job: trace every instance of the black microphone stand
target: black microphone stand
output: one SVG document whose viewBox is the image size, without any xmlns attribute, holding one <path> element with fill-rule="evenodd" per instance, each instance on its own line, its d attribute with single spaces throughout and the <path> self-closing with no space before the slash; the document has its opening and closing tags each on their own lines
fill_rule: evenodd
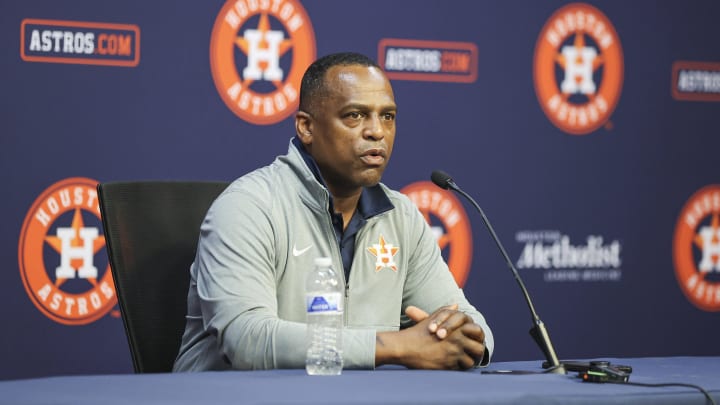
<svg viewBox="0 0 720 405">
<path fill-rule="evenodd" d="M 500 241 L 481 207 L 477 203 L 474 199 L 457 186 L 450 176 L 441 172 L 437 171 L 433 173 L 432 179 L 435 184 L 445 189 L 449 188 L 457 192 L 467 199 L 479 212 L 484 223 L 505 260 L 519 286 L 522 291 L 531 313 L 533 325 L 529 332 L 534 340 L 543 352 L 550 367 L 544 372 L 556 374 L 566 374 L 565 368 L 559 361 L 544 323 L 542 321 L 538 315 L 531 300 L 528 292 L 513 263 Z"/>
</svg>

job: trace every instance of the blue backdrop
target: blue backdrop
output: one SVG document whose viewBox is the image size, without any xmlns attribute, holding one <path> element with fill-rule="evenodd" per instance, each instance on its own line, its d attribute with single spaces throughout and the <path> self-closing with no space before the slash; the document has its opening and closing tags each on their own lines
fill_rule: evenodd
<svg viewBox="0 0 720 405">
<path fill-rule="evenodd" d="M 102 238 L 81 237 L 80 229 L 101 229 L 91 192 L 93 182 L 147 179 L 232 180 L 286 152 L 294 131 L 293 118 L 249 117 L 238 113 L 239 98 L 230 103 L 228 78 L 236 78 L 263 103 L 283 88 L 287 109 L 294 109 L 290 86 L 305 60 L 337 51 L 358 51 L 380 60 L 390 73 L 399 110 L 395 151 L 383 182 L 398 190 L 428 179 L 432 169 L 444 169 L 481 204 L 524 278 L 561 358 L 616 356 L 720 355 L 716 339 L 720 332 L 720 183 L 718 121 L 720 90 L 720 2 L 593 1 L 585 3 L 554 1 L 368 1 L 361 3 L 313 0 L 169 2 L 128 0 L 117 2 L 35 0 L 0 4 L 2 64 L 0 171 L 6 188 L 1 202 L 5 213 L 0 232 L 0 294 L 2 379 L 64 374 L 132 372 L 131 360 L 117 305 L 100 283 L 108 267 Z M 525 302 L 477 214 L 463 201 L 472 236 L 470 240 L 431 207 L 421 207 L 445 238 L 445 257 L 465 255 L 468 272 L 460 268 L 467 297 L 485 314 L 496 335 L 496 361 L 540 359 L 542 355 L 526 332 L 531 325 Z M 280 32 L 286 40 L 278 65 L 285 75 L 277 82 L 242 76 L 254 48 L 249 32 Z M 64 254 L 76 277 L 58 277 Z M 83 277 L 79 269 L 91 260 L 97 270 L 96 277 Z M 82 252 L 86 241 L 93 244 L 91 257 Z M 258 46 L 277 50 L 269 39 Z M 58 228 L 74 230 L 70 240 Z M 258 65 L 267 70 L 272 57 Z"/>
</svg>

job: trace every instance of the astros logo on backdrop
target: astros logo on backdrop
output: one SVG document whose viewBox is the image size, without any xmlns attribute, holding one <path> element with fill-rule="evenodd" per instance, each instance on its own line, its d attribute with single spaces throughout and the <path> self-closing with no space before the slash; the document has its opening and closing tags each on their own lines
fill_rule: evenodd
<svg viewBox="0 0 720 405">
<path fill-rule="evenodd" d="M 279 122 L 295 112 L 299 103 L 299 92 L 303 72 L 316 58 L 315 37 L 311 22 L 306 12 L 298 0 L 230 0 L 225 3 L 214 24 L 210 42 L 210 61 L 212 74 L 216 88 L 228 108 L 240 118 L 252 124 L 267 125 Z"/>
<path fill-rule="evenodd" d="M 392 80 L 408 80 L 427 81 L 472 83 L 477 79 L 478 61 L 478 53 L 477 46 L 473 43 L 463 42 L 435 41 L 407 39 L 384 38 L 379 42 L 378 51 L 378 61 L 385 71 L 388 78 Z"/>
<path fill-rule="evenodd" d="M 470 224 L 465 211 L 458 199 L 449 191 L 441 189 L 431 182 L 421 181 L 406 186 L 400 191 L 409 197 L 421 211 L 432 230 L 442 251 L 450 253 L 447 259 L 448 266 L 458 286 L 462 287 L 465 283 L 470 270 L 472 255 L 472 237 Z M 432 225 L 439 220 L 440 225 Z"/>
<path fill-rule="evenodd" d="M 54 321 L 69 325 L 81 325 L 91 323 L 108 313 L 117 302 L 111 273 L 106 255 L 100 253 L 106 244 L 102 233 L 99 206 L 96 189 L 97 181 L 80 177 L 65 179 L 50 186 L 33 203 L 23 223 L 18 248 L 20 273 L 25 288 L 35 306 L 45 315 Z"/>
<path fill-rule="evenodd" d="M 676 224 L 673 245 L 673 255 L 676 277 L 683 292 L 692 303 L 699 308 L 706 311 L 720 311 L 720 185 L 711 185 L 703 188 L 695 193 L 687 202 L 683 208 Z"/>
<path fill-rule="evenodd" d="M 537 97 L 543 110 L 552 123 L 565 132 L 577 135 L 588 134 L 605 124 L 614 110 L 620 98 L 624 75 L 623 56 L 619 38 L 610 20 L 598 8 L 582 3 L 573 3 L 560 8 L 548 20 L 544 26 L 537 41 L 534 58 L 534 81 Z"/>
<path fill-rule="evenodd" d="M 20 49 L 21 57 L 24 61 L 34 62 L 134 67 L 138 66 L 140 59 L 140 28 L 133 24 L 122 24 L 81 21 L 53 20 L 35 19 L 23 19 L 21 25 L 21 45 Z"/>
</svg>

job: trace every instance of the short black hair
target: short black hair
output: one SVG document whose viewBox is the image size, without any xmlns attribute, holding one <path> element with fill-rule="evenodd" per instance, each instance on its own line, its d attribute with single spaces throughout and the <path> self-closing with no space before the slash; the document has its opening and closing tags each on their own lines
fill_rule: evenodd
<svg viewBox="0 0 720 405">
<path fill-rule="evenodd" d="M 305 72 L 301 82 L 299 106 L 300 110 L 304 111 L 309 113 L 312 105 L 317 96 L 325 92 L 325 76 L 328 70 L 335 66 L 343 66 L 356 65 L 370 67 L 375 67 L 382 70 L 380 66 L 372 59 L 360 53 L 348 52 L 342 52 L 327 55 L 318 59 L 309 66 Z"/>
</svg>

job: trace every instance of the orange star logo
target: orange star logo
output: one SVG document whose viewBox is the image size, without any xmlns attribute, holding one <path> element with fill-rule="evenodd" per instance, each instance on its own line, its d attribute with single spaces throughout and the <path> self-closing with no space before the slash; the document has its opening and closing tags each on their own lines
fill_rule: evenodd
<svg viewBox="0 0 720 405">
<path fill-rule="evenodd" d="M 25 218 L 19 240 L 19 268 L 24 287 L 29 297 L 38 310 L 53 321 L 66 325 L 83 325 L 91 323 L 109 314 L 114 317 L 119 317 L 119 311 L 113 309 L 117 303 L 111 269 L 103 252 L 106 242 L 101 226 L 96 223 L 101 221 L 97 190 L 98 180 L 81 177 L 74 177 L 61 180 L 51 185 L 36 198 Z M 51 249 L 57 252 L 57 262 L 50 266 L 45 259 Z M 83 279 L 87 281 L 72 281 L 72 279 Z"/>
<path fill-rule="evenodd" d="M 708 185 L 697 191 L 690 197 L 680 212 L 675 228 L 673 243 L 673 259 L 677 281 L 682 291 L 690 302 L 704 311 L 713 312 L 720 311 L 720 284 L 717 277 L 720 271 L 720 184 Z"/>
<path fill-rule="evenodd" d="M 381 234 L 379 240 L 379 244 L 375 244 L 371 247 L 367 248 L 370 253 L 376 257 L 376 264 L 375 271 L 378 272 L 384 267 L 388 267 L 397 273 L 397 266 L 394 260 L 394 257 L 400 249 L 389 243 L 386 242 Z"/>
<path fill-rule="evenodd" d="M 566 69 L 569 63 L 577 65 L 584 65 L 584 60 L 582 55 L 582 51 L 585 47 L 585 38 L 583 32 L 578 32 L 575 36 L 573 46 L 577 51 L 575 60 L 568 61 L 562 53 L 558 53 L 555 58 L 556 63 L 564 70 Z M 602 54 L 599 54 L 594 57 L 592 61 L 592 71 L 594 72 L 604 63 L 604 58 Z M 579 85 L 584 78 L 578 75 L 573 78 Z M 562 92 L 563 101 L 567 101 L 571 94 Z M 593 95 L 586 95 L 591 99 Z"/>
<path fill-rule="evenodd" d="M 261 13 L 257 29 L 261 34 L 261 39 L 258 45 L 260 49 L 266 50 L 270 48 L 267 39 L 267 35 L 271 30 L 270 22 L 267 13 Z M 235 44 L 245 55 L 249 55 L 250 51 L 250 45 L 247 39 L 243 36 L 240 36 L 235 39 Z M 293 41 L 289 39 L 284 39 L 279 43 L 278 52 L 278 58 L 285 54 L 289 50 L 292 48 Z M 283 85 L 282 81 L 278 80 L 271 81 L 276 88 L 279 91 Z M 265 70 L 268 66 L 268 62 L 265 60 L 260 60 L 259 65 L 261 70 Z M 244 84 L 247 88 L 253 83 L 253 79 L 246 79 Z"/>
<path fill-rule="evenodd" d="M 84 228 L 84 223 L 80 208 L 75 208 L 71 227 L 74 231 L 74 237 L 69 245 L 74 248 L 83 246 L 85 242 L 80 237 L 80 230 Z M 63 253 L 62 242 L 61 238 L 54 236 L 46 236 L 45 241 L 57 252 L 62 255 Z M 102 235 L 98 235 L 93 241 L 93 254 L 98 252 L 101 248 L 105 246 L 105 237 Z M 83 259 L 75 258 L 70 260 L 70 266 L 77 270 L 83 265 Z M 58 278 L 55 282 L 55 286 L 58 287 L 64 283 L 67 279 L 65 278 Z M 96 278 L 89 278 L 87 279 L 93 286 L 97 286 L 97 282 Z"/>
<path fill-rule="evenodd" d="M 471 269 L 472 256 L 472 234 L 469 220 L 461 203 L 451 191 L 441 189 L 431 182 L 427 181 L 411 183 L 400 190 L 404 195 L 405 193 L 417 207 L 430 227 L 431 233 L 437 242 L 439 247 L 458 286 L 463 287 Z"/>
<path fill-rule="evenodd" d="M 541 106 L 547 116 L 559 129 L 574 135 L 584 135 L 594 131 L 604 125 L 611 126 L 609 119 L 618 103 L 621 93 L 624 74 L 624 61 L 620 39 L 611 21 L 598 9 L 585 3 L 571 3 L 555 11 L 545 24 L 539 35 L 535 50 L 533 74 L 536 93 Z M 572 44 L 564 45 L 571 40 Z M 562 73 L 558 75 L 560 68 Z"/>
<path fill-rule="evenodd" d="M 311 21 L 299 0 L 284 0 L 279 4 L 267 1 L 245 3 L 234 0 L 226 0 L 215 21 L 210 38 L 210 65 L 214 83 L 226 106 L 240 118 L 252 124 L 263 125 L 274 124 L 292 115 L 298 109 L 301 82 L 305 70 L 316 58 L 315 37 Z"/>
</svg>

